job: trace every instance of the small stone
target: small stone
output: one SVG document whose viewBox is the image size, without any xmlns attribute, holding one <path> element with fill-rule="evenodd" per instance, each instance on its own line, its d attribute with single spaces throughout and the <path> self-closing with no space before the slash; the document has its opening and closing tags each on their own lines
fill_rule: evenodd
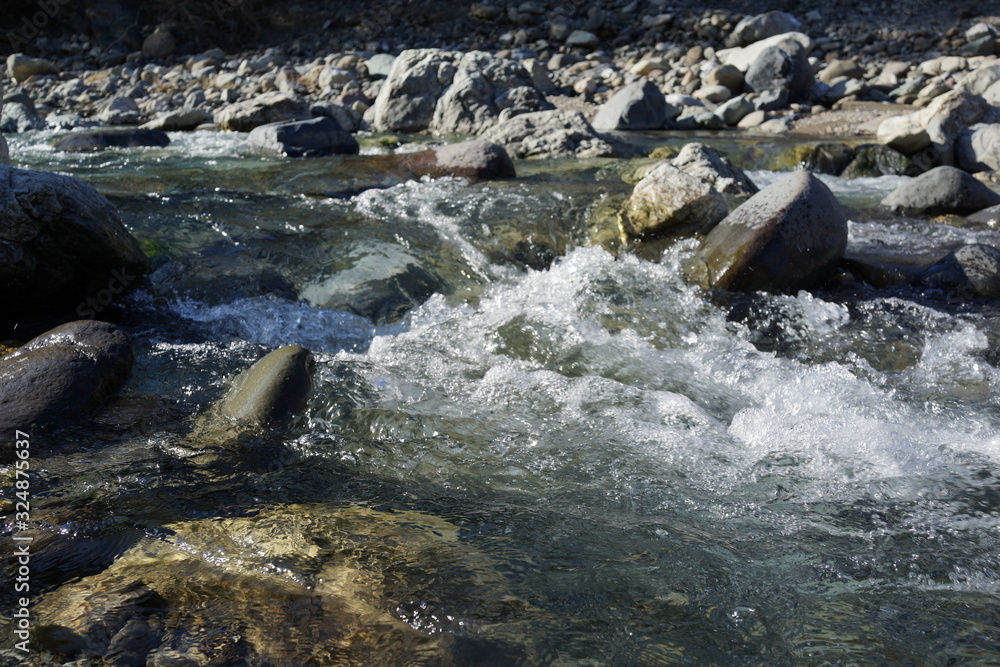
<svg viewBox="0 0 1000 667">
<path fill-rule="evenodd" d="M 169 30 L 159 28 L 143 41 L 142 52 L 147 58 L 156 59 L 166 58 L 174 54 L 177 46 L 176 40 Z"/>
<path fill-rule="evenodd" d="M 590 49 L 596 49 L 600 42 L 599 38 L 594 34 L 590 32 L 582 30 L 575 30 L 568 35 L 565 41 L 566 46 L 573 48 Z"/>
</svg>

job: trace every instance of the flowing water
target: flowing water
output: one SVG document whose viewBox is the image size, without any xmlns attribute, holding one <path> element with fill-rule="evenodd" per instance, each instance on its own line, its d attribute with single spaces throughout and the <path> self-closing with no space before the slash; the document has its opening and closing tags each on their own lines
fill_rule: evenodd
<svg viewBox="0 0 1000 667">
<path fill-rule="evenodd" d="M 102 570 L 134 544 L 156 540 L 177 523 L 260 516 L 288 506 L 319 524 L 348 506 L 453 526 L 455 548 L 406 559 L 376 605 L 423 636 L 441 638 L 455 664 L 1000 664 L 1000 320 L 995 305 L 913 288 L 877 289 L 851 284 L 813 294 L 741 297 L 708 293 L 684 283 L 677 269 L 696 242 L 677 241 L 653 261 L 590 246 L 592 214 L 605 198 L 629 192 L 612 160 L 521 163 L 517 181 L 472 184 L 459 178 L 371 184 L 373 176 L 339 158 L 294 162 L 245 156 L 240 135 L 176 134 L 170 148 L 78 156 L 53 153 L 41 133 L 14 139 L 11 150 L 23 166 L 71 173 L 95 185 L 118 206 L 126 223 L 153 254 L 154 271 L 127 303 L 121 318 L 137 342 L 138 360 L 122 401 L 96 423 L 60 434 L 60 452 L 41 459 L 37 505 L 55 507 L 50 531 L 69 536 L 39 577 L 48 589 Z M 317 358 L 315 385 L 304 414 L 260 450 L 274 454 L 251 470 L 213 477 L 170 464 L 172 448 L 239 370 L 278 345 L 308 346 Z M 881 215 L 874 206 L 903 177 L 851 180 L 823 177 L 850 212 L 850 254 L 935 259 L 963 242 L 1000 243 L 1000 231 Z M 314 575 L 287 556 L 281 563 L 302 580 Z M 233 550 L 206 537 L 205 552 Z M 777 175 L 751 171 L 759 185 Z M 372 138 L 365 152 L 386 150 Z"/>
</svg>

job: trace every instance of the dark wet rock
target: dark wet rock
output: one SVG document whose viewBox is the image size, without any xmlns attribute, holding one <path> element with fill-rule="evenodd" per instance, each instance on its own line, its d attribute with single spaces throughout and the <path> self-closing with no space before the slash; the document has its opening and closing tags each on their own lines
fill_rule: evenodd
<svg viewBox="0 0 1000 667">
<path fill-rule="evenodd" d="M 760 191 L 744 172 L 726 158 L 707 145 L 696 142 L 686 144 L 678 154 L 671 160 L 671 164 L 686 173 L 710 184 L 720 193 L 737 197 L 749 197 Z"/>
<path fill-rule="evenodd" d="M 801 99 L 809 90 L 813 82 L 813 77 L 806 55 L 805 49 L 801 48 L 788 49 L 781 46 L 772 46 L 763 50 L 745 72 L 744 85 L 749 92 L 763 93 L 769 91 L 787 91 L 790 101 Z M 789 40 L 789 44 L 799 45 L 795 40 Z"/>
<path fill-rule="evenodd" d="M 76 179 L 58 174 L 20 170 L 3 165 L 0 169 L 0 281 L 5 286 L 5 297 L 0 308 L 0 325 L 5 331 L 30 314 L 52 314 L 75 311 L 79 317 L 92 316 L 135 286 L 150 265 L 136 240 L 124 227 L 114 206 L 91 186 Z"/>
<path fill-rule="evenodd" d="M 622 231 L 626 236 L 639 237 L 659 236 L 664 234 L 705 233 L 726 216 L 728 208 L 724 198 L 711 184 L 706 181 L 686 173 L 669 162 L 665 161 L 654 166 L 635 187 L 625 207 L 621 220 Z"/>
<path fill-rule="evenodd" d="M 957 165 L 963 169 L 971 172 L 1000 170 L 1000 124 L 977 124 L 968 129 L 959 136 L 956 146 Z"/>
<path fill-rule="evenodd" d="M 57 74 L 59 70 L 53 63 L 47 60 L 38 58 L 33 58 L 21 53 L 17 53 L 9 56 L 6 61 L 8 74 L 14 82 L 19 83 L 24 81 L 32 76 L 39 76 L 53 74 Z"/>
<path fill-rule="evenodd" d="M 312 387 L 312 373 L 315 363 L 311 352 L 299 346 L 286 346 L 273 351 L 255 363 L 235 379 L 226 395 L 216 407 L 221 418 L 262 427 L 271 427 L 286 422 L 302 409 Z"/>
<path fill-rule="evenodd" d="M 115 148 L 126 149 L 130 148 L 163 147 L 169 145 L 170 140 L 167 134 L 163 131 L 151 129 L 126 129 L 122 130 L 102 130 L 72 133 L 63 137 L 54 143 L 54 148 L 59 151 L 72 152 L 89 152 Z"/>
<path fill-rule="evenodd" d="M 848 179 L 889 175 L 897 175 L 916 176 L 925 171 L 928 165 L 922 166 L 915 160 L 887 146 L 876 144 L 865 144 L 854 147 L 854 156 L 841 172 L 841 176 Z"/>
<path fill-rule="evenodd" d="M 924 286 L 991 298 L 1000 298 L 1000 249 L 985 244 L 972 244 L 963 246 L 947 256 L 927 270 L 920 279 L 920 283 Z"/>
<path fill-rule="evenodd" d="M 483 138 L 501 145 L 515 158 L 532 158 L 576 156 L 581 158 L 611 156 L 614 152 L 613 147 L 601 137 L 580 112 L 553 110 L 518 115 L 492 128 L 484 134 Z"/>
<path fill-rule="evenodd" d="M 793 15 L 779 11 L 771 11 L 763 14 L 744 17 L 735 27 L 726 44 L 732 46 L 745 46 L 776 35 L 798 31 L 802 25 Z"/>
<path fill-rule="evenodd" d="M 791 146 L 778 150 L 776 155 L 768 161 L 768 169 L 780 171 L 803 168 L 811 172 L 833 175 L 839 175 L 851 161 L 854 155 L 854 149 L 846 144 L 839 142 L 812 142 Z"/>
<path fill-rule="evenodd" d="M 212 115 L 202 109 L 186 108 L 175 111 L 167 112 L 140 126 L 144 129 L 160 130 L 165 132 L 176 131 L 190 131 L 212 120 Z"/>
<path fill-rule="evenodd" d="M 504 148 L 492 142 L 481 140 L 477 140 L 436 147 L 423 151 L 395 155 L 397 166 L 417 177 L 423 176 L 438 177 L 448 176 L 478 180 L 487 180 L 512 178 L 516 176 L 514 164 Z"/>
<path fill-rule="evenodd" d="M 736 209 L 713 229 L 704 240 L 686 270 L 689 279 L 705 287 L 717 287 L 737 291 L 754 291 L 791 292 L 819 287 L 828 279 L 844 254 L 847 241 L 847 218 L 839 203 L 826 185 L 807 171 L 799 170 L 761 191 Z"/>
<path fill-rule="evenodd" d="M 331 102 L 324 103 L 313 105 L 310 110 L 313 116 L 324 116 L 329 117 L 336 121 L 345 131 L 353 133 L 361 129 L 362 120 L 362 116 L 355 112 L 352 108 L 345 105 Z"/>
<path fill-rule="evenodd" d="M 134 360 L 134 350 L 128 335 L 117 325 L 99 321 L 83 320 L 62 325 L 32 340 L 0 360 L 0 431 L 56 423 L 70 423 L 84 418 L 102 406 L 116 394 L 128 377 Z"/>
<path fill-rule="evenodd" d="M 308 120 L 311 116 L 308 105 L 304 100 L 279 92 L 269 92 L 250 99 L 232 104 L 216 112 L 213 120 L 224 130 L 248 132 L 261 125 L 292 120 Z"/>
<path fill-rule="evenodd" d="M 359 150 L 359 145 L 352 135 L 344 130 L 334 119 L 325 116 L 301 121 L 294 120 L 267 124 L 254 128 L 247 137 L 247 144 L 253 152 L 293 157 L 316 157 L 335 154 L 356 154 Z"/>
<path fill-rule="evenodd" d="M 478 134 L 496 123 L 503 111 L 509 116 L 551 108 L 535 89 L 531 76 L 521 64 L 479 51 L 463 53 L 431 49 L 404 50 L 397 58 L 370 111 L 370 122 L 374 130 L 386 132 L 418 132 L 428 130 L 441 133 Z"/>
<path fill-rule="evenodd" d="M 882 204 L 898 214 L 907 215 L 935 215 L 947 213 L 966 215 L 995 205 L 1000 204 L 1000 195 L 967 173 L 954 167 L 943 166 L 932 169 L 900 187 L 882 200 Z"/>
<path fill-rule="evenodd" d="M 677 117 L 679 109 L 669 108 L 663 94 L 653 81 L 643 79 L 623 87 L 601 106 L 592 124 L 595 129 L 600 131 L 621 130 L 648 130 L 661 128 L 669 118 Z"/>
<path fill-rule="evenodd" d="M 0 114 L 0 132 L 11 133 L 18 133 L 36 130 L 42 130 L 47 128 L 47 122 L 31 107 L 22 103 L 8 103 L 3 106 L 2 114 Z"/>
<path fill-rule="evenodd" d="M 177 47 L 177 40 L 169 30 L 162 28 L 158 28 L 142 42 L 142 52 L 146 57 L 156 59 L 166 58 L 174 53 Z"/>
</svg>

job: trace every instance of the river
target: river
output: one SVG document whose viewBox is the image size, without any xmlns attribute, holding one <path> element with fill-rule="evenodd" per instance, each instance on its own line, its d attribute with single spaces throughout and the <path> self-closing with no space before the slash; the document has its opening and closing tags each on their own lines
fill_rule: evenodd
<svg viewBox="0 0 1000 667">
<path fill-rule="evenodd" d="M 245 155 L 241 134 L 173 133 L 171 147 L 79 156 L 52 152 L 47 132 L 14 136 L 11 151 L 18 166 L 65 172 L 91 183 L 110 198 L 153 257 L 153 272 L 117 314 L 138 345 L 136 367 L 119 404 L 93 424 L 66 430 L 61 452 L 43 460 L 37 506 L 59 508 L 67 546 L 42 564 L 41 585 L 54 589 L 72 576 L 97 575 L 134 544 L 161 539 L 179 523 L 264 515 L 275 508 L 299 508 L 314 521 L 347 507 L 428 519 L 456 529 L 442 562 L 393 561 L 394 581 L 375 606 L 427 637 L 438 638 L 453 664 L 655 665 L 660 664 L 983 664 L 1000 662 L 1000 355 L 1000 321 L 995 304 L 912 287 L 876 288 L 853 284 L 798 295 L 714 295 L 684 283 L 678 267 L 697 245 L 682 239 L 648 259 L 591 245 L 592 215 L 605 199 L 628 192 L 618 161 L 518 163 L 518 180 L 484 183 L 445 178 L 366 188 L 343 158 L 291 161 Z M 304 345 L 317 357 L 314 388 L 305 413 L 261 449 L 274 459 L 222 480 L 171 465 L 171 448 L 239 370 L 283 343 Z M 936 259 L 963 242 L 1000 243 L 994 229 L 886 216 L 875 205 L 905 177 L 845 180 L 823 176 L 850 214 L 849 254 Z M 281 565 L 304 581 L 316 572 L 296 563 L 293 546 Z M 364 153 L 387 150 L 378 137 L 363 141 Z M 759 186 L 778 175 L 751 169 Z M 181 628 L 199 623 L 181 610 Z M 379 642 L 375 629 L 358 641 Z M 231 543 L 216 549 L 236 558 Z"/>
</svg>

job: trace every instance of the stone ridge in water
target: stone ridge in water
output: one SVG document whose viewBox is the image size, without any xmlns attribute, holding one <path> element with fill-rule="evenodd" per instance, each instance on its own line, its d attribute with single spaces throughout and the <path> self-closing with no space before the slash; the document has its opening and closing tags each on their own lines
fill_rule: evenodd
<svg viewBox="0 0 1000 667">
<path fill-rule="evenodd" d="M 312 381 L 311 377 L 315 363 L 311 352 L 299 346 L 286 346 L 272 352 L 259 360 L 236 378 L 227 394 L 217 406 L 220 416 L 241 422 L 248 422 L 261 426 L 270 426 L 288 420 L 301 409 L 311 389 Z"/>
<path fill-rule="evenodd" d="M 819 287 L 826 281 L 844 254 L 848 235 L 846 215 L 830 189 L 808 171 L 799 170 L 767 187 L 737 208 L 708 234 L 687 267 L 687 278 L 703 286 L 745 291 L 791 292 Z"/>
</svg>

